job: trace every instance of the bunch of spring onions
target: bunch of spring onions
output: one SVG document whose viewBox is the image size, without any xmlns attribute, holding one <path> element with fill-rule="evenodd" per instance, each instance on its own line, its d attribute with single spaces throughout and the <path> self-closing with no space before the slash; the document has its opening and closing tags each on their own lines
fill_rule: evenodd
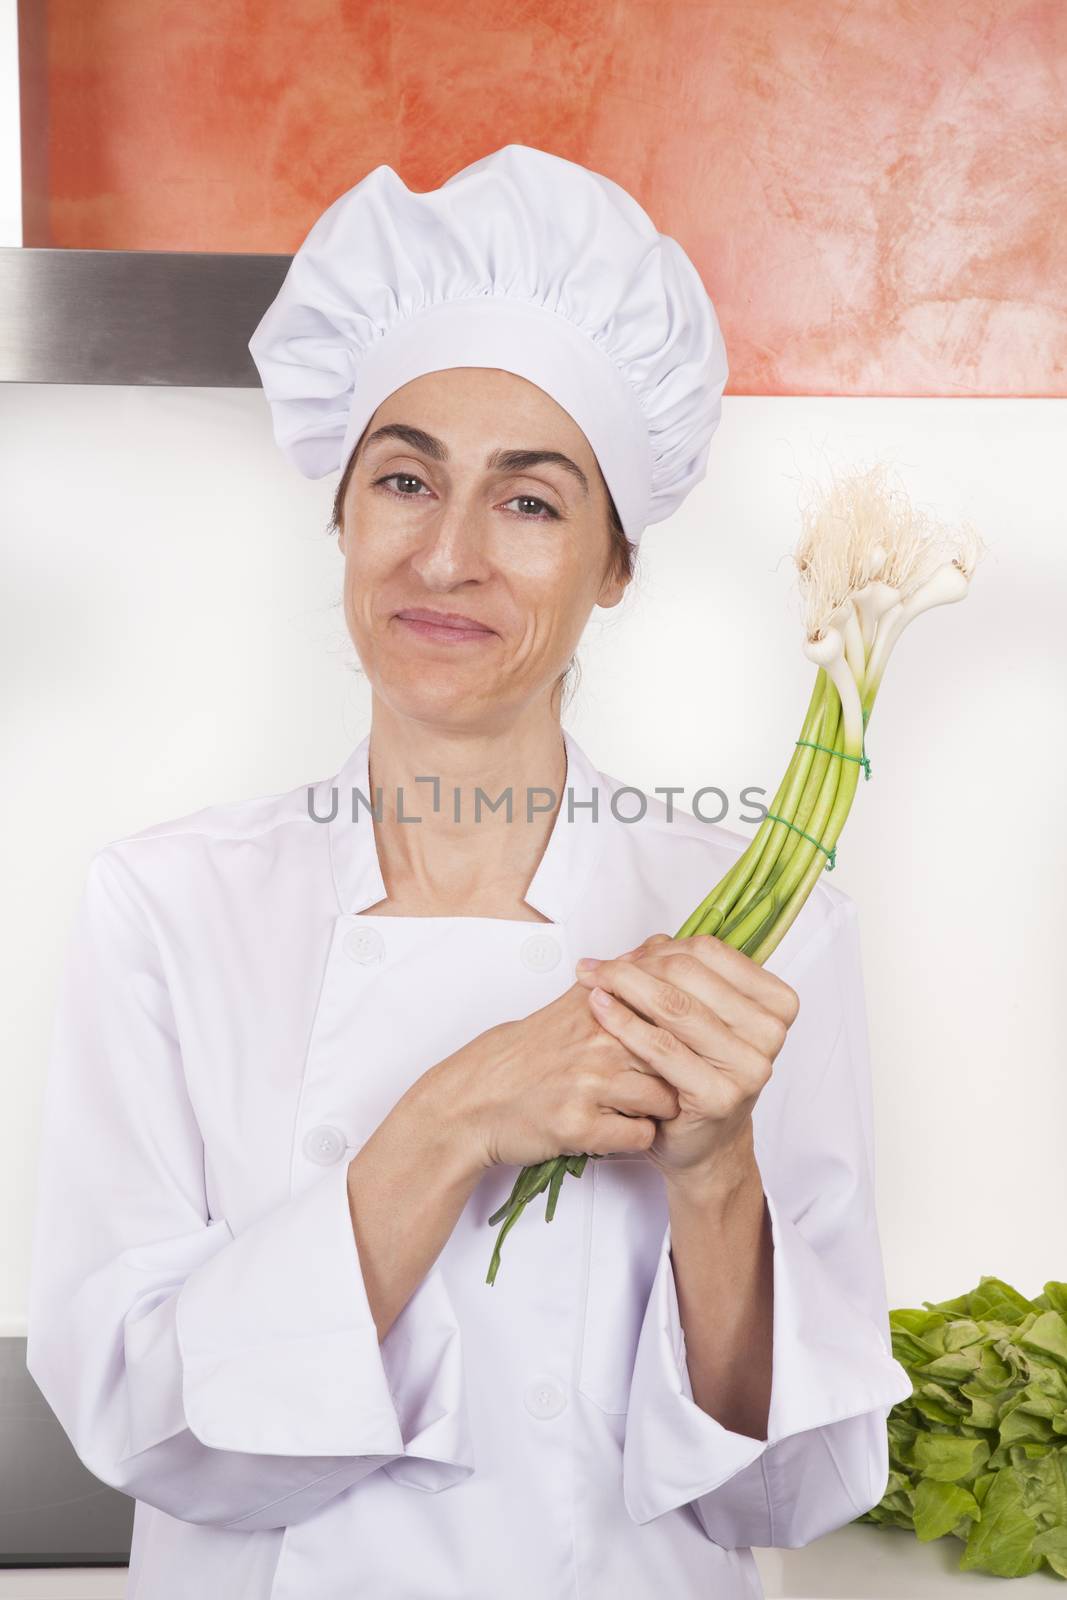
<svg viewBox="0 0 1067 1600">
<path fill-rule="evenodd" d="M 835 865 L 836 844 L 852 805 L 861 769 L 870 778 L 865 733 L 890 655 L 906 625 L 926 610 L 963 599 L 985 545 L 969 526 L 952 533 L 914 509 L 902 492 L 887 487 L 884 464 L 837 479 L 802 516 L 802 533 L 794 553 L 806 629 L 804 653 L 818 668 L 802 732 L 772 804 L 748 847 L 675 933 L 675 939 L 708 933 L 763 965 L 782 940 L 822 873 Z M 570 1153 L 521 1170 L 508 1200 L 488 1220 L 491 1226 L 503 1220 L 485 1281 L 495 1283 L 503 1240 L 529 1201 L 548 1188 L 545 1218 L 551 1222 L 565 1174 L 581 1177 L 589 1156 Z"/>
</svg>

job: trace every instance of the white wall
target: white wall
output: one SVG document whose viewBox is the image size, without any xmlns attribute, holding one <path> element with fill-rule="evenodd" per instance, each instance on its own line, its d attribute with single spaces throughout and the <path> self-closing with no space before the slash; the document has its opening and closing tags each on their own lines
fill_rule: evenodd
<svg viewBox="0 0 1067 1600">
<path fill-rule="evenodd" d="M 890 459 L 915 499 L 950 521 L 970 519 L 993 547 L 965 603 L 921 617 L 901 642 L 869 729 L 872 780 L 860 786 L 832 880 L 860 901 L 875 1074 L 880 1215 L 891 1304 L 947 1298 L 996 1273 L 1033 1295 L 1049 1277 L 1067 1278 L 1067 1051 L 1064 1044 L 1064 846 L 1067 554 L 1061 463 L 1067 458 L 1067 401 L 727 399 L 708 477 L 675 520 L 645 533 L 640 580 L 617 611 L 595 614 L 583 651 L 583 684 L 565 719 L 602 771 L 645 787 L 760 784 L 772 793 L 798 734 L 814 671 L 804 658 L 790 561 L 799 493 L 832 464 Z M 334 481 L 306 482 L 276 453 L 260 391 L 0 386 L 0 692 L 3 1028 L 0 1106 L 0 1333 L 22 1332 L 40 1100 L 51 1013 L 68 924 L 91 850 L 108 839 L 214 801 L 275 791 L 328 775 L 367 728 L 368 695 L 340 614 L 339 556 L 324 532 Z"/>
</svg>

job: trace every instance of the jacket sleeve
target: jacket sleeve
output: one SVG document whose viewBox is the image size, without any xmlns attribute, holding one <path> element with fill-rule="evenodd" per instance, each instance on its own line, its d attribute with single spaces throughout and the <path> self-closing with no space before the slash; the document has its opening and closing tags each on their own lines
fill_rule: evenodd
<svg viewBox="0 0 1067 1600">
<path fill-rule="evenodd" d="M 766 1439 L 756 1439 L 724 1427 L 693 1400 L 672 1265 L 668 1222 L 639 1335 L 624 1436 L 624 1498 L 630 1516 L 640 1524 L 690 1502 L 707 1537 L 723 1547 L 799 1547 L 853 1520 L 880 1500 L 889 1480 L 887 1413 L 912 1393 L 909 1375 L 891 1353 L 887 1298 L 875 1207 L 871 1083 L 856 904 L 844 896 L 784 977 L 800 995 L 800 1011 L 753 1113 L 755 1145 L 773 1237 L 772 1385 Z"/>
<path fill-rule="evenodd" d="M 225 1219 L 208 1215 L 203 1142 L 186 1084 L 175 1020 L 158 946 L 149 933 L 127 865 L 110 845 L 93 858 L 67 950 L 48 1066 L 31 1264 L 27 1367 L 85 1466 L 102 1482 L 185 1521 L 251 1530 L 302 1522 L 327 1501 L 383 1466 L 396 1482 L 432 1492 L 466 1479 L 474 1466 L 463 1394 L 459 1326 L 436 1263 L 379 1344 L 350 1221 L 346 1160 L 235 1234 Z"/>
</svg>

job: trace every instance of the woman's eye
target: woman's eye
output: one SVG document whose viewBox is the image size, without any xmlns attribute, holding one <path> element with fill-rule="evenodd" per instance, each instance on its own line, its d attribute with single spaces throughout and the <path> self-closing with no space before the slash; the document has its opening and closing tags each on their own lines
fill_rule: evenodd
<svg viewBox="0 0 1067 1600">
<path fill-rule="evenodd" d="M 399 472 L 375 480 L 375 486 L 381 485 L 396 481 L 406 484 L 414 484 L 426 487 L 422 480 L 415 475 Z M 397 494 L 401 497 L 414 498 L 419 496 L 410 494 L 406 489 L 388 491 Z"/>
<path fill-rule="evenodd" d="M 515 501 L 523 502 L 527 506 L 534 506 L 542 508 L 540 512 L 533 514 L 529 514 L 525 511 L 518 513 L 523 516 L 528 516 L 532 520 L 539 520 L 558 519 L 560 514 L 556 509 L 540 498 L 526 495 L 517 495 L 504 504 L 511 504 Z"/>
<path fill-rule="evenodd" d="M 509 505 L 518 502 L 524 507 L 516 514 L 528 520 L 540 520 L 559 519 L 560 513 L 541 498 L 527 495 L 516 495 L 504 504 Z M 405 486 L 414 485 L 424 489 L 428 486 L 416 475 L 398 472 L 380 478 L 374 481 L 374 486 L 384 486 L 393 483 Z M 385 491 L 403 498 L 419 498 L 418 492 L 411 492 L 407 486 Z M 538 508 L 531 512 L 530 507 Z"/>
</svg>

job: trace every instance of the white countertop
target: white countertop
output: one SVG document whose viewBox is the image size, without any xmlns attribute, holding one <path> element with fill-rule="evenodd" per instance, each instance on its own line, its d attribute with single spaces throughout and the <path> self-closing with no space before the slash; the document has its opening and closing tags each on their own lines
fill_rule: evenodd
<svg viewBox="0 0 1067 1600">
<path fill-rule="evenodd" d="M 951 1536 L 923 1545 L 908 1530 L 851 1524 L 802 1549 L 771 1549 L 755 1551 L 768 1600 L 947 1600 L 951 1597 L 994 1596 L 999 1585 L 1004 1600 L 1031 1600 L 1039 1594 L 1050 1600 L 1067 1595 L 1062 1580 L 1049 1572 L 1040 1572 L 1026 1578 L 1006 1580 L 987 1574 L 957 1570 L 963 1545 Z M 0 1569 L 0 1600 L 124 1600 L 126 1568 L 67 1569 Z"/>
<path fill-rule="evenodd" d="M 767 1549 L 754 1551 L 764 1585 L 766 1600 L 945 1600 L 978 1597 L 988 1600 L 999 1593 L 1001 1600 L 1030 1600 L 1039 1595 L 1048 1600 L 1067 1595 L 1065 1582 L 1047 1569 L 1027 1577 L 1008 1580 L 987 1573 L 958 1570 L 964 1544 L 951 1535 L 925 1544 L 906 1529 L 859 1524 L 846 1526 L 802 1549 Z"/>
</svg>

